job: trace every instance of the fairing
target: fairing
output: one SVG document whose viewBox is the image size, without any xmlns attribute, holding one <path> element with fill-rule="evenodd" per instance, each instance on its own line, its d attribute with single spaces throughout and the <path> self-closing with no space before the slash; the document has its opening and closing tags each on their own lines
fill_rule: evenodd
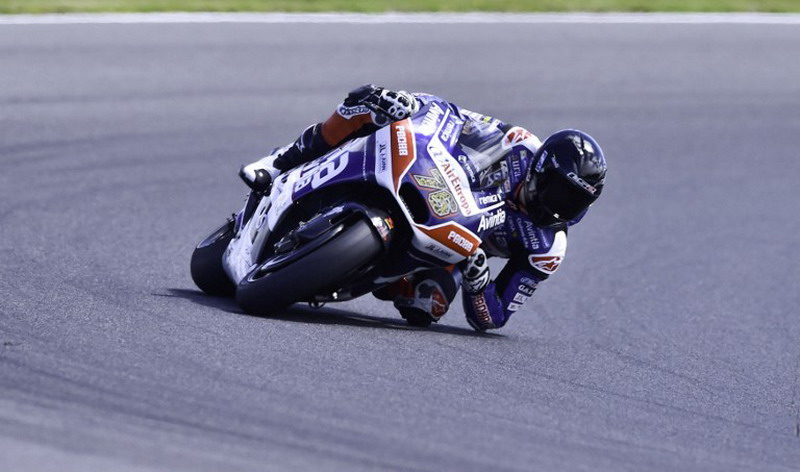
<svg viewBox="0 0 800 472">
<path fill-rule="evenodd" d="M 471 190 L 469 177 L 454 155 L 463 154 L 456 144 L 465 120 L 444 101 L 430 101 L 413 118 L 393 123 L 370 136 L 353 140 L 346 145 L 287 173 L 277 180 L 272 193 L 272 205 L 266 215 L 267 228 L 273 230 L 293 204 L 314 192 L 333 187 L 356 183 L 362 183 L 383 188 L 394 198 L 407 219 L 412 230 L 411 245 L 408 255 L 416 260 L 415 265 L 445 266 L 457 263 L 476 251 L 481 242 L 481 235 L 505 221 L 503 189 Z M 411 214 L 408 192 L 415 192 L 420 200 L 426 203 L 427 209 L 421 217 L 419 211 Z"/>
</svg>

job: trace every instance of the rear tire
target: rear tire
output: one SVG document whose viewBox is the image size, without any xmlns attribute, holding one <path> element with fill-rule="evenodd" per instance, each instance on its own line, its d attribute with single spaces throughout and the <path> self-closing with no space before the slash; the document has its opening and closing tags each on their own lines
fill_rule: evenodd
<svg viewBox="0 0 800 472">
<path fill-rule="evenodd" d="M 191 260 L 191 273 L 194 283 L 207 294 L 217 296 L 232 296 L 235 292 L 235 286 L 229 278 L 223 268 L 223 255 L 233 237 L 233 221 L 229 220 L 203 240 L 194 250 Z"/>
<path fill-rule="evenodd" d="M 292 250 L 290 254 L 282 254 L 269 257 L 241 281 L 236 290 L 236 300 L 243 310 L 249 314 L 264 315 L 276 312 L 287 307 L 296 302 L 312 300 L 315 295 L 329 294 L 345 286 L 360 271 L 371 263 L 381 254 L 383 247 L 382 241 L 367 219 L 359 219 L 354 223 L 341 229 L 336 227 Z"/>
</svg>

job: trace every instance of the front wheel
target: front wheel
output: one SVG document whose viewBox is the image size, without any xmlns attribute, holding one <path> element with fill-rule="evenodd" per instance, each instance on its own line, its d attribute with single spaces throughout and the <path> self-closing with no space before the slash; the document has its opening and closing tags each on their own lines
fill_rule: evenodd
<svg viewBox="0 0 800 472">
<path fill-rule="evenodd" d="M 381 254 L 383 247 L 382 241 L 367 219 L 358 219 L 352 224 L 336 228 L 332 228 L 286 253 L 274 255 L 268 258 L 246 276 L 239 284 L 236 291 L 236 301 L 246 313 L 263 315 L 276 312 L 298 301 L 309 301 L 316 295 L 329 294 L 351 282 L 353 277 L 370 264 Z"/>
<path fill-rule="evenodd" d="M 233 220 L 229 220 L 196 246 L 191 258 L 191 275 L 196 285 L 207 294 L 218 296 L 232 296 L 235 292 L 235 286 L 224 271 L 223 264 L 223 255 L 233 237 Z"/>
</svg>

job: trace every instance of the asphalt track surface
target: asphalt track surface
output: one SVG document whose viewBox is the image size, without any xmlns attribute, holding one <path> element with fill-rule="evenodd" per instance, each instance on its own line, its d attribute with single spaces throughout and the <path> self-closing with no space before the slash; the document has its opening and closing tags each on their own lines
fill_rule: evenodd
<svg viewBox="0 0 800 472">
<path fill-rule="evenodd" d="M 0 27 L 0 468 L 5 471 L 166 470 L 677 471 L 796 470 L 800 467 L 800 323 L 797 178 L 800 173 L 800 27 L 772 25 L 471 25 L 231 24 L 227 25 L 69 25 Z M 491 335 L 473 335 L 458 306 L 432 329 L 408 329 L 389 304 L 367 298 L 317 311 L 300 306 L 270 318 L 243 315 L 232 302 L 201 295 L 191 283 L 187 265 L 194 244 L 241 203 L 245 191 L 235 175 L 239 165 L 291 139 L 310 122 L 325 118 L 348 90 L 364 82 L 436 93 L 464 106 L 528 127 L 542 136 L 569 125 L 590 131 L 604 146 L 611 168 L 604 196 L 571 235 L 566 263 L 507 326 Z"/>
</svg>

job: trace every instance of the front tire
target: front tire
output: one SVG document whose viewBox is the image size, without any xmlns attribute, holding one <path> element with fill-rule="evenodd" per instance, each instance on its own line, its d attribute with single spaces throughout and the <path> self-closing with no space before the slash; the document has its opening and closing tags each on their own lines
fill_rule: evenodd
<svg viewBox="0 0 800 472">
<path fill-rule="evenodd" d="M 203 240 L 194 250 L 191 260 L 191 272 L 192 278 L 196 285 L 207 294 L 217 296 L 232 296 L 235 292 L 235 286 L 229 278 L 223 268 L 223 255 L 233 237 L 233 220 L 229 220 Z"/>
<path fill-rule="evenodd" d="M 238 286 L 236 292 L 236 300 L 243 310 L 249 314 L 264 315 L 279 311 L 298 301 L 311 301 L 315 295 L 328 294 L 345 286 L 356 275 L 376 259 L 381 254 L 383 247 L 382 241 L 367 219 L 359 219 L 344 228 L 334 228 L 299 247 L 292 249 L 291 254 L 280 254 L 269 257 L 243 279 Z"/>
</svg>

